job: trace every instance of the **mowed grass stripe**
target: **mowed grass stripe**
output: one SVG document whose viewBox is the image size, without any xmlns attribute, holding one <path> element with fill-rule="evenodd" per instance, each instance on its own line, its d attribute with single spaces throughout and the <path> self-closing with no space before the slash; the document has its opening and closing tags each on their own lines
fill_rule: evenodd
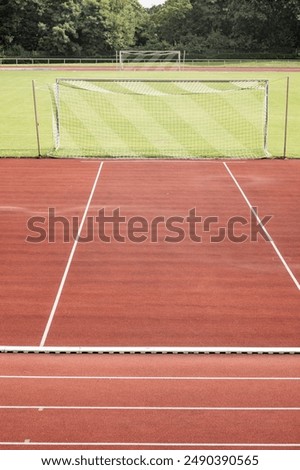
<svg viewBox="0 0 300 470">
<path fill-rule="evenodd" d="M 186 100 L 186 96 L 178 95 L 178 91 L 175 95 L 169 95 L 165 94 L 171 83 L 150 83 L 142 84 L 143 91 L 148 90 L 149 96 L 132 92 L 128 101 L 130 103 L 134 100 L 140 109 L 144 109 L 143 115 L 148 117 L 152 115 L 152 121 L 159 125 L 154 133 L 151 128 L 151 139 L 155 134 L 155 139 L 159 138 L 159 144 L 157 156 L 195 157 L 199 155 L 199 143 L 202 139 L 204 148 L 209 148 L 208 153 L 214 152 L 215 150 L 208 141 L 205 141 L 199 132 L 199 130 L 195 125 L 195 116 L 190 113 L 181 113 L 182 109 L 187 112 L 186 103 L 182 105 L 182 100 Z M 123 86 L 127 90 L 134 90 L 135 83 L 130 83 L 130 86 L 126 83 L 118 84 L 118 88 L 121 92 Z M 158 135 L 156 138 L 156 131 Z"/>
<path fill-rule="evenodd" d="M 109 139 L 111 144 L 110 153 L 119 155 L 134 156 L 154 156 L 159 154 L 161 147 L 167 143 L 171 144 L 172 149 L 176 149 L 180 148 L 180 142 L 173 136 L 169 133 L 167 128 L 163 126 L 149 113 L 149 109 L 143 106 L 143 101 L 150 97 L 128 95 L 111 93 L 112 94 L 97 94 L 95 91 L 93 104 L 98 102 L 101 109 L 101 117 L 109 127 L 115 134 L 115 139 Z M 116 145 L 121 138 L 122 144 L 120 149 L 116 149 Z M 182 149 L 183 155 L 186 149 Z M 108 137 L 104 133 L 104 138 Z M 165 152 L 169 155 L 170 151 Z M 123 144 L 126 140 L 126 145 Z"/>
<path fill-rule="evenodd" d="M 188 152 L 188 147 L 182 143 L 180 128 L 177 123 L 174 132 L 174 113 L 170 113 L 170 115 L 166 116 L 165 102 L 161 97 L 165 97 L 164 93 L 147 84 L 142 84 L 138 89 L 148 94 L 145 95 L 137 93 L 133 93 L 129 98 L 127 95 L 122 95 L 129 105 L 124 110 L 131 109 L 138 112 L 132 114 L 132 118 L 137 122 L 137 126 L 139 130 L 155 148 L 156 156 L 160 151 L 162 156 L 170 156 L 175 155 L 186 156 Z M 123 82 L 120 90 L 123 88 L 133 90 L 135 84 Z M 158 97 L 156 93 L 162 93 Z"/>
<path fill-rule="evenodd" d="M 72 137 L 69 133 L 69 138 L 62 142 L 62 152 L 65 148 L 74 154 L 78 154 L 78 149 L 72 145 L 75 141 L 84 150 L 89 151 L 90 155 L 110 155 L 112 142 L 116 151 L 120 154 L 126 150 L 128 146 L 126 140 L 122 139 L 120 135 L 104 118 L 103 113 L 99 114 L 99 110 L 95 109 L 95 103 L 91 94 L 82 90 L 76 93 L 76 106 L 74 103 L 74 92 L 67 88 L 63 90 L 62 101 L 66 107 L 66 111 L 64 117 L 65 120 L 75 113 L 73 124 L 75 124 L 71 127 Z M 67 134 L 67 127 L 64 125 L 63 133 Z M 84 136 L 82 140 L 81 134 Z"/>
<path fill-rule="evenodd" d="M 36 81 L 38 92 L 38 109 L 40 125 L 40 133 L 43 156 L 52 144 L 52 129 L 49 93 L 46 89 L 47 84 L 62 76 L 66 78 L 95 78 L 95 71 L 76 71 L 63 69 L 59 71 L 49 70 L 5 70 L 0 67 L 1 105 L 1 113 L 3 117 L 1 124 L 1 133 L 12 133 L 14 137 L 11 148 L 6 151 L 2 150 L 7 147 L 5 140 L 0 140 L 0 155 L 21 156 L 36 156 L 37 152 L 32 95 L 32 78 Z M 280 65 L 284 67 L 290 65 L 283 61 L 279 64 L 264 61 L 263 65 L 271 66 L 268 72 L 259 70 L 260 63 L 255 63 L 257 70 L 253 72 L 243 71 L 242 67 L 239 71 L 213 72 L 189 71 L 151 72 L 147 71 L 123 72 L 117 71 L 112 67 L 111 71 L 101 72 L 101 78 L 114 79 L 126 78 L 151 79 L 182 79 L 186 80 L 193 79 L 231 79 L 237 81 L 244 79 L 270 79 L 270 87 L 269 144 L 268 148 L 273 156 L 282 156 L 283 144 L 286 83 L 287 72 L 272 71 L 272 67 Z M 300 96 L 300 73 L 291 73 L 290 78 L 290 95 L 287 157 L 300 157 L 299 122 Z M 23 142 L 23 133 L 30 141 L 30 148 L 24 149 Z M 6 111 L 15 116 L 13 121 L 4 118 Z M 2 92 L 9 88 L 9 104 L 7 100 L 7 92 Z M 22 150 L 15 150 L 16 141 Z M 25 95 L 29 97 L 24 100 Z"/>
<path fill-rule="evenodd" d="M 231 122 L 230 116 L 220 113 L 220 94 L 209 94 L 208 100 L 206 94 L 191 94 L 182 98 L 187 99 L 187 104 L 182 107 L 180 111 L 183 116 L 188 112 L 192 110 L 192 115 L 200 117 L 199 121 L 195 121 L 192 117 L 191 121 L 197 133 L 201 136 L 202 142 L 206 142 L 206 145 L 202 147 L 202 151 L 206 151 L 208 156 L 220 156 L 225 149 L 227 149 L 233 153 L 233 157 L 237 153 L 235 149 L 243 150 L 236 156 L 242 156 L 247 150 L 243 143 L 232 132 L 232 125 L 228 126 Z M 236 113 L 232 116 L 232 120 L 236 119 Z M 218 107 L 214 107 L 214 103 L 218 103 Z M 211 153 L 207 147 L 213 150 Z M 197 122 L 197 128 L 195 125 Z"/>
<path fill-rule="evenodd" d="M 183 99 L 175 103 L 171 104 L 175 112 L 177 112 L 181 119 L 186 121 L 193 130 L 195 134 L 195 152 L 200 152 L 205 153 L 209 156 L 221 156 L 224 152 L 224 147 L 229 148 L 241 147 L 239 141 L 225 128 L 223 124 L 219 122 L 215 112 L 212 112 L 211 107 L 212 103 L 207 101 L 202 95 L 191 95 L 182 97 Z M 183 138 L 185 138 L 186 134 L 183 134 Z"/>
<path fill-rule="evenodd" d="M 122 136 L 127 139 L 128 146 L 132 151 L 127 155 L 140 156 L 147 156 L 156 155 L 162 143 L 160 137 L 162 130 L 158 125 L 158 124 L 140 105 L 135 96 L 118 94 L 111 94 L 113 95 L 105 96 L 104 98 L 111 110 L 111 115 L 108 111 L 108 117 L 111 121 L 111 125 L 116 126 L 120 125 L 120 130 L 122 130 Z M 164 132 L 164 140 L 167 141 L 170 137 Z M 102 97 L 99 98 L 102 102 Z"/>
<path fill-rule="evenodd" d="M 226 94 L 221 98 L 227 101 L 226 105 L 232 107 L 232 109 L 238 112 L 245 125 L 249 130 L 248 137 L 247 135 L 248 146 L 260 148 L 263 153 L 264 149 L 264 137 L 265 115 L 264 91 L 260 90 L 255 90 L 255 92 L 249 92 L 249 106 L 245 106 L 240 101 L 236 95 L 235 95 L 233 100 L 230 94 Z M 244 99 L 247 99 L 246 94 Z M 254 143 L 256 138 L 256 144 Z"/>
<path fill-rule="evenodd" d="M 166 95 L 162 92 L 167 90 L 169 83 L 161 83 L 161 91 L 153 89 L 149 84 L 131 82 L 113 83 L 102 84 L 112 92 L 104 94 L 79 88 L 61 86 L 62 90 L 68 91 L 72 98 L 72 89 L 76 95 L 80 93 L 91 101 L 90 106 L 85 106 L 84 111 L 89 110 L 92 102 L 96 108 L 98 102 L 102 112 L 102 118 L 106 120 L 111 119 L 111 127 L 129 143 L 129 148 L 115 148 L 119 140 L 115 138 L 108 138 L 112 146 L 108 151 L 108 155 L 145 156 L 197 156 L 204 154 L 216 156 L 224 154 L 224 143 L 228 143 L 228 154 L 235 156 L 255 156 L 255 154 L 263 155 L 262 151 L 253 150 L 250 146 L 253 139 L 251 132 L 249 147 L 239 138 L 240 132 L 239 126 L 234 134 L 232 127 L 232 122 L 237 122 L 236 110 L 232 107 L 232 116 L 228 116 L 228 112 L 218 116 L 218 112 L 224 103 L 220 94 L 210 94 L 208 101 L 206 95 L 183 94 Z M 101 146 L 91 140 L 86 144 L 79 144 L 80 149 L 90 149 L 89 153 L 100 152 Z M 216 103 L 216 112 L 212 113 L 211 103 Z M 135 93 L 135 89 L 141 92 L 148 92 L 149 96 Z M 218 142 L 219 147 L 211 145 L 211 141 Z M 150 119 L 150 114 L 155 112 L 155 119 Z M 99 128 L 100 112 L 96 120 Z M 168 109 L 172 111 L 166 117 L 165 113 Z M 88 117 L 83 118 L 87 121 L 91 119 L 90 112 Z M 117 111 L 116 115 L 111 111 L 115 108 Z M 116 88 L 122 93 L 115 93 Z M 123 92 L 131 92 L 129 96 Z M 106 140 L 106 136 L 102 138 L 102 142 Z M 144 105 L 144 111 L 139 104 Z M 161 96 L 154 95 L 161 92 Z M 207 109 L 205 103 L 210 104 Z M 87 88 L 91 84 L 87 82 Z M 173 87 L 174 93 L 177 87 Z M 202 147 L 198 147 L 202 141 Z M 234 100 L 235 94 L 231 95 Z M 108 103 L 107 107 L 103 103 Z M 81 132 L 78 127 L 77 132 Z M 203 109 L 206 111 L 204 116 Z M 210 116 L 211 120 L 206 119 Z M 245 121 L 249 125 L 249 121 Z"/>
<path fill-rule="evenodd" d="M 17 155 L 18 156 L 22 154 L 22 150 L 24 150 L 25 156 L 38 150 L 37 149 L 36 139 L 34 131 L 34 124 L 33 115 L 28 113 L 20 114 L 20 108 L 24 107 L 33 106 L 32 101 L 32 97 L 26 89 L 22 88 L 23 95 L 21 100 L 16 104 L 16 90 L 12 87 L 1 87 L 1 102 L 0 125 L 0 155 L 9 156 Z"/>
<path fill-rule="evenodd" d="M 252 113 L 247 113 L 245 118 L 239 111 L 245 106 L 244 113 L 246 108 L 245 103 L 236 101 L 237 97 L 231 95 L 229 102 L 229 94 L 225 96 L 214 95 L 212 99 L 218 109 L 223 106 L 225 109 L 223 113 L 219 111 L 215 112 L 214 103 L 203 100 L 201 105 L 205 111 L 205 114 L 215 120 L 221 130 L 211 137 L 227 151 L 229 155 L 241 157 L 253 157 L 264 156 L 263 145 L 263 126 L 262 113 L 261 109 L 257 110 L 257 115 L 252 120 L 256 120 L 259 126 L 259 130 L 249 119 Z M 258 116 L 260 116 L 260 123 L 258 123 Z"/>
</svg>

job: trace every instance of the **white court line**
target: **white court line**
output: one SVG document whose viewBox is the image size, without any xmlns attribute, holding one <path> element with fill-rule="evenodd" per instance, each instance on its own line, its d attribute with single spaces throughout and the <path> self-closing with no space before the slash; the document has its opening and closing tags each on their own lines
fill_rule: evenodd
<svg viewBox="0 0 300 470">
<path fill-rule="evenodd" d="M 108 158 L 104 161 L 119 163 L 148 163 L 152 164 L 157 163 L 187 163 L 187 164 L 194 163 L 205 163 L 216 164 L 221 165 L 223 162 L 219 160 L 205 159 L 188 159 L 156 158 L 151 158 L 153 159 L 145 158 L 146 159 L 141 158 L 123 157 L 125 158 L 119 157 L 121 158 Z M 81 163 L 98 163 L 101 157 L 99 159 L 95 158 L 94 161 L 92 158 L 88 159 L 80 160 Z M 237 160 L 233 160 L 235 164 L 245 164 L 247 161 Z"/>
<path fill-rule="evenodd" d="M 61 347 L 51 346 L 16 346 L 0 345 L 0 353 L 15 353 L 54 354 L 64 353 L 69 354 L 73 353 L 80 354 L 84 353 L 93 354 L 165 354 L 169 353 L 173 355 L 180 354 L 222 354 L 227 355 L 234 354 L 238 355 L 242 354 L 249 355 L 263 354 L 267 355 L 280 354 L 287 354 L 289 355 L 300 354 L 300 347 L 242 347 L 176 347 L 178 346 L 171 347 L 167 346 L 157 347 L 151 347 L 147 346 L 141 347 L 130 347 L 126 346 L 122 347 L 117 346 L 105 347 L 107 346 L 99 347 L 85 347 L 79 346 L 71 347 L 59 346 Z"/>
<path fill-rule="evenodd" d="M 33 405 L 1 405 L 0 410 L 65 410 L 100 411 L 109 411 L 113 410 L 126 411 L 255 411 L 300 411 L 300 407 L 205 407 L 189 406 L 185 407 L 181 406 L 113 406 L 65 406 L 59 405 L 55 406 Z"/>
<path fill-rule="evenodd" d="M 0 375 L 0 379 L 20 379 L 43 380 L 47 379 L 56 380 L 106 380 L 110 381 L 121 380 L 132 380 L 134 381 L 139 380 L 148 381 L 146 380 L 163 381 L 213 381 L 211 380 L 218 381 L 299 381 L 300 377 L 240 377 L 230 376 L 226 377 L 212 376 L 173 376 L 66 376 L 24 375 Z"/>
<path fill-rule="evenodd" d="M 40 347 L 43 347 L 45 343 L 53 320 L 64 286 L 77 246 L 87 214 L 92 199 L 100 176 L 103 165 L 103 162 L 101 162 L 93 185 L 86 207 L 84 212 L 78 232 L 71 251 L 63 274 L 56 296 L 53 306 L 51 311 L 40 343 Z"/>
<path fill-rule="evenodd" d="M 300 284 L 278 248 L 267 230 L 262 223 L 256 212 L 250 202 L 237 180 L 225 162 L 223 164 L 240 192 L 242 196 L 246 202 L 252 213 L 255 217 L 272 246 L 278 257 L 281 262 L 291 278 L 299 291 L 300 291 Z"/>
<path fill-rule="evenodd" d="M 24 442 L 26 441 L 18 442 L 9 442 L 1 441 L 0 446 L 64 446 L 68 447 L 77 446 L 103 446 L 128 446 L 145 447 L 143 446 L 152 447 L 221 447 L 276 447 L 283 448 L 300 447 L 300 443 L 186 443 L 174 443 L 170 442 L 166 443 L 156 442 L 149 443 L 141 442 L 71 442 Z"/>
</svg>

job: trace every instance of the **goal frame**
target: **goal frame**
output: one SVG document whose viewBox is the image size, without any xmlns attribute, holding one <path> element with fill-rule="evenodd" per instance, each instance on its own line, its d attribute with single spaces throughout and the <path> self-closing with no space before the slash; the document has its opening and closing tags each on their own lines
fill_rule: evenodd
<svg viewBox="0 0 300 470">
<path fill-rule="evenodd" d="M 264 156 L 270 157 L 271 156 L 268 150 L 268 135 L 269 113 L 269 79 L 241 79 L 237 80 L 231 79 L 191 79 L 193 80 L 185 79 L 152 79 L 112 78 L 94 79 L 96 78 L 57 78 L 54 87 L 54 97 L 55 109 L 53 115 L 53 123 L 54 145 L 55 151 L 59 150 L 60 144 L 60 82 L 95 82 L 103 83 L 107 82 L 116 83 L 120 82 L 155 83 L 172 83 L 176 82 L 197 83 L 228 83 L 238 81 L 239 83 L 260 82 L 265 83 L 264 106 L 264 116 L 262 125 L 263 127 L 263 144 Z"/>
<path fill-rule="evenodd" d="M 168 57 L 172 57 L 173 61 L 175 56 L 177 56 L 175 63 L 180 71 L 181 68 L 182 60 L 181 50 L 125 50 L 121 50 L 117 52 L 117 61 L 121 70 L 123 70 L 125 63 L 123 57 L 125 54 L 129 54 L 139 56 L 143 56 L 151 58 L 155 57 L 155 54 Z M 146 61 L 144 58 L 144 62 L 149 62 L 149 64 L 154 64 L 158 62 L 163 63 L 159 60 L 152 60 Z M 139 62 L 132 60 L 130 64 L 138 64 Z M 165 62 L 173 62 L 170 59 Z"/>
</svg>

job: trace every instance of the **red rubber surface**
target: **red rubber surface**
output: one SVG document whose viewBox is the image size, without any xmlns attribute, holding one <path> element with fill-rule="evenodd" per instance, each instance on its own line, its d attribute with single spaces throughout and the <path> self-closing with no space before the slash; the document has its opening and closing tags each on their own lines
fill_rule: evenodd
<svg viewBox="0 0 300 470">
<path fill-rule="evenodd" d="M 5 425 L 0 427 L 0 449 L 163 449 L 225 448 L 300 449 L 300 356 L 129 356 L 9 355 L 1 354 L 0 359 L 0 419 Z M 203 233 L 203 243 L 196 244 L 186 240 L 179 244 L 153 243 L 102 243 L 98 240 L 78 244 L 47 339 L 46 345 L 199 346 L 299 346 L 299 292 L 269 242 L 261 238 L 256 242 L 234 243 L 227 239 L 220 243 L 209 243 L 208 233 Z M 63 243 L 61 226 L 55 243 L 30 244 L 24 241 L 29 233 L 25 223 L 33 215 L 46 216 L 49 206 L 69 220 L 76 215 L 82 217 L 100 161 L 48 160 L 0 160 L 1 180 L 0 254 L 2 259 L 0 277 L 1 304 L 0 319 L 0 344 L 39 346 L 73 243 Z M 218 216 L 223 226 L 230 217 L 238 215 L 249 219 L 249 208 L 222 162 L 105 161 L 88 214 L 93 217 L 102 206 L 109 211 L 120 206 L 123 215 L 142 215 L 150 219 L 157 215 L 186 215 L 189 208 L 196 207 L 201 217 Z M 226 162 L 260 216 L 273 215 L 267 228 L 298 280 L 300 261 L 298 243 L 299 161 L 268 161 Z M 161 226 L 158 234 L 162 237 L 166 234 Z"/>
<path fill-rule="evenodd" d="M 300 449 L 300 365 L 298 357 L 194 356 L 49 356 L 1 355 L 0 359 L 1 379 L 0 419 L 6 425 L 0 427 L 0 449 L 165 449 L 205 448 L 210 449 L 246 448 L 273 449 Z M 186 407 L 209 407 L 209 409 L 190 410 Z M 243 410 L 229 409 L 237 407 L 248 408 Z"/>
<path fill-rule="evenodd" d="M 46 342 L 46 346 L 166 346 L 299 347 L 300 294 L 269 242 L 259 236 L 256 242 L 249 241 L 249 224 L 236 228 L 236 236 L 246 232 L 248 240 L 237 244 L 227 238 L 220 243 L 210 243 L 210 236 L 217 234 L 218 225 L 209 233 L 201 232 L 202 242 L 197 244 L 187 238 L 180 243 L 164 243 L 165 229 L 160 224 L 158 242 L 133 243 L 101 242 L 96 231 L 93 242 L 78 244 L 64 284 Z M 56 243 L 26 243 L 26 236 L 32 233 L 26 228 L 26 220 L 33 215 L 47 217 L 48 208 L 55 208 L 56 215 L 64 215 L 69 221 L 72 216 L 82 216 L 100 162 L 37 160 L 0 160 L 2 178 L 1 195 L 2 216 L 1 221 L 1 283 L 0 344 L 39 346 L 73 243 L 62 243 L 62 224 L 57 224 Z M 187 216 L 189 209 L 196 208 L 198 216 L 219 216 L 219 226 L 225 226 L 231 217 L 242 216 L 249 222 L 250 210 L 222 162 L 106 161 L 87 216 L 96 217 L 98 210 L 104 207 L 108 216 L 117 207 L 126 218 L 140 214 L 150 222 L 156 216 Z M 228 166 L 233 172 L 261 217 L 273 215 L 267 228 L 298 280 L 300 254 L 298 246 L 299 220 L 297 216 L 299 195 L 299 161 L 257 161 L 253 162 L 229 162 Z M 108 226 L 107 235 L 112 233 Z"/>
</svg>

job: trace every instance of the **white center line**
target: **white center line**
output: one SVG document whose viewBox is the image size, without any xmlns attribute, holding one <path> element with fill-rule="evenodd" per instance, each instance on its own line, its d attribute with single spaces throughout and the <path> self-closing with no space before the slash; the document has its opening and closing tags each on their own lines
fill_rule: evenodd
<svg viewBox="0 0 300 470">
<path fill-rule="evenodd" d="M 166 442 L 168 443 L 156 442 L 149 443 L 143 442 L 32 442 L 28 443 L 22 442 L 9 442 L 1 441 L 0 445 L 5 446 L 9 445 L 14 446 L 62 446 L 66 447 L 79 446 L 113 446 L 156 447 L 237 447 L 235 448 L 244 447 L 253 447 L 257 448 L 264 447 L 270 448 L 274 447 L 281 448 L 285 448 L 300 447 L 300 443 L 230 443 L 207 443 L 203 442 L 197 443 L 187 443 L 189 442 L 180 443 Z"/>
<path fill-rule="evenodd" d="M 103 167 L 103 162 L 101 162 L 94 183 L 86 206 L 77 235 L 72 248 L 61 280 L 52 309 L 49 316 L 40 344 L 40 348 L 44 346 L 55 314 L 65 283 L 75 252 L 85 221 L 98 181 L 100 177 L 101 171 Z"/>
<path fill-rule="evenodd" d="M 135 411 L 300 411 L 300 407 L 214 407 L 192 406 L 67 406 L 59 405 L 55 406 L 35 405 L 1 405 L 0 410 L 12 410 L 16 409 L 20 410 L 24 409 L 29 410 L 81 410 L 85 411 L 89 410 L 96 411 L 112 411 L 110 410 Z"/>
<path fill-rule="evenodd" d="M 223 162 L 224 166 L 239 190 L 242 196 L 246 202 L 252 213 L 255 217 L 261 228 L 267 237 L 278 257 L 283 265 L 296 286 L 300 292 L 300 284 L 278 248 L 267 230 L 264 226 L 243 190 L 235 177 L 225 162 Z"/>
<path fill-rule="evenodd" d="M 46 379 L 55 380 L 106 380 L 110 381 L 121 380 L 131 380 L 135 381 L 137 380 L 170 381 L 234 381 L 300 381 L 300 377 L 251 377 L 219 376 L 149 376 L 82 376 L 42 375 L 0 375 L 0 379 L 17 379 L 48 380 Z"/>
</svg>

